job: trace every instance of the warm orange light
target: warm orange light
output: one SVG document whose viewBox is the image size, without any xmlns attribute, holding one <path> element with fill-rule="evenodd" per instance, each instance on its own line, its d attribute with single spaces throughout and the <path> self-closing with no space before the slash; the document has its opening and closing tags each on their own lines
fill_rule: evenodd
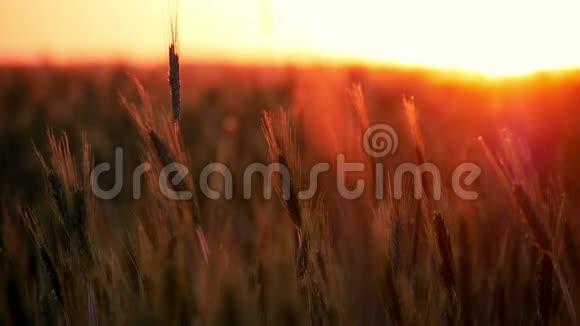
<svg viewBox="0 0 580 326">
<path fill-rule="evenodd" d="M 182 57 L 190 58 L 262 61 L 281 61 L 338 60 L 404 64 L 475 71 L 491 75 L 509 75 L 526 73 L 538 70 L 580 67 L 580 44 L 577 40 L 580 22 L 576 17 L 580 7 L 577 1 L 554 0 L 550 1 L 479 0 L 467 1 L 443 0 L 432 1 L 406 0 L 292 0 L 181 0 L 179 6 Z M 166 40 L 166 17 L 161 3 L 174 0 L 112 0 L 90 1 L 64 0 L 0 1 L 0 25 L 3 31 L 0 41 L 0 59 L 21 57 L 37 59 L 46 55 L 58 61 L 121 58 L 140 61 L 164 60 Z"/>
</svg>

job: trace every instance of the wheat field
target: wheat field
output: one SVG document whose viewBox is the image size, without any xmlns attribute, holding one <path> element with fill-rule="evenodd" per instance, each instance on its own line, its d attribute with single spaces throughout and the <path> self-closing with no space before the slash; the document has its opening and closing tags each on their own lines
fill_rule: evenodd
<svg viewBox="0 0 580 326">
<path fill-rule="evenodd" d="M 526 325 L 576 325 L 579 311 L 580 271 L 577 168 L 579 135 L 576 126 L 580 78 L 577 72 L 548 73 L 512 80 L 463 79 L 431 71 L 327 66 L 246 66 L 180 63 L 175 37 L 168 49 L 168 67 L 141 68 L 129 66 L 58 68 L 4 67 L 0 76 L 1 174 L 0 320 L 6 325 Z M 115 148 L 123 148 L 123 188 L 117 196 L 106 200 L 94 194 L 91 175 L 96 165 L 114 161 Z M 387 157 L 369 157 L 361 146 L 366 129 L 378 123 L 393 125 L 399 140 L 397 152 Z M 256 178 L 249 197 L 243 196 L 245 168 L 255 162 L 288 166 L 288 184 L 281 174 L 273 174 L 274 196 L 265 199 Z M 383 198 L 378 198 L 370 187 L 355 199 L 346 199 L 336 187 L 338 153 L 368 169 L 346 176 L 345 185 L 352 190 L 360 179 L 368 184 L 385 183 Z M 481 176 L 469 189 L 478 193 L 476 200 L 465 200 L 454 194 L 450 177 L 455 165 L 470 161 L 482 168 Z M 171 187 L 175 191 L 189 191 L 194 195 L 188 200 L 170 200 L 160 192 L 157 178 L 165 166 L 180 163 L 192 172 Z M 405 174 L 400 185 L 393 185 L 396 168 L 403 163 L 424 164 L 434 162 L 441 171 L 441 197 L 437 198 L 433 179 Z M 207 180 L 220 199 L 209 199 L 200 188 L 199 175 L 210 162 L 224 163 L 233 175 L 232 189 L 226 189 L 224 178 L 214 173 Z M 329 162 L 330 171 L 320 177 L 317 191 L 305 200 L 297 194 L 309 184 L 308 171 L 318 162 Z M 133 169 L 147 162 L 139 199 L 134 199 Z M 102 189 L 112 189 L 117 176 L 111 171 L 100 178 Z M 382 176 L 372 169 L 377 163 L 385 167 Z"/>
</svg>

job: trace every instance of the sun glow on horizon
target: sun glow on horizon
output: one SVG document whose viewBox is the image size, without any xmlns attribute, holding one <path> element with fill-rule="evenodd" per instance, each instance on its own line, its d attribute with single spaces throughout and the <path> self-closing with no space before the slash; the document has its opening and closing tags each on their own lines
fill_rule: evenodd
<svg viewBox="0 0 580 326">
<path fill-rule="evenodd" d="M 296 0 L 291 2 L 282 0 L 180 0 L 179 20 L 182 57 L 188 59 L 269 62 L 325 62 L 326 58 L 334 61 L 419 66 L 472 71 L 492 76 L 518 75 L 543 70 L 580 67 L 580 44 L 575 41 L 580 24 L 576 16 L 580 9 L 579 2 L 560 0 L 548 2 L 532 1 L 466 1 L 444 0 L 435 1 L 361 0 L 338 1 L 334 0 Z M 0 40 L 0 61 L 17 60 L 31 61 L 46 57 L 65 63 L 84 59 L 107 60 L 118 58 L 139 62 L 151 62 L 165 60 L 166 29 L 161 0 L 104 0 L 97 2 L 81 2 L 72 0 L 0 2 L 0 19 L 4 32 Z"/>
</svg>

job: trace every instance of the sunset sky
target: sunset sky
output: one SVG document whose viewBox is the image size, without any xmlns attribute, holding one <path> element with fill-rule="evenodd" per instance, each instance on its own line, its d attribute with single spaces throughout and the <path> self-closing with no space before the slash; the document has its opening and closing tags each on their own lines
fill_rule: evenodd
<svg viewBox="0 0 580 326">
<path fill-rule="evenodd" d="M 461 69 L 493 74 L 516 74 L 545 69 L 580 66 L 580 43 L 577 36 L 580 31 L 580 1 L 515 1 L 489 0 L 485 1 L 349 0 L 181 0 L 179 5 L 181 53 L 187 59 L 278 62 L 320 60 L 326 58 L 387 64 L 392 63 Z M 174 0 L 107 0 L 93 1 L 71 0 L 0 0 L 0 62 L 39 62 L 50 61 L 60 63 L 121 60 L 141 62 L 159 62 L 165 59 L 165 49 L 168 41 L 166 4 Z"/>
</svg>

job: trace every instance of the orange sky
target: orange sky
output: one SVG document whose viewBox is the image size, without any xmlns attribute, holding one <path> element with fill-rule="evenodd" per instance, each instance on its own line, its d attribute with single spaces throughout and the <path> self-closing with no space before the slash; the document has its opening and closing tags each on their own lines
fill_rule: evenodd
<svg viewBox="0 0 580 326">
<path fill-rule="evenodd" d="M 180 0 L 180 25 L 182 58 L 285 61 L 328 58 L 369 61 L 380 63 L 397 63 L 469 70 L 495 75 L 516 74 L 545 69 L 580 66 L 580 45 L 578 41 L 580 2 L 559 0 L 544 1 L 468 0 L 405 0 Z M 0 0 L 0 61 L 42 62 L 47 59 L 61 63 L 95 60 L 106 61 L 119 59 L 142 62 L 164 61 L 167 41 L 167 17 L 163 3 L 178 0 L 104 0 L 96 1 L 74 0 Z"/>
</svg>

